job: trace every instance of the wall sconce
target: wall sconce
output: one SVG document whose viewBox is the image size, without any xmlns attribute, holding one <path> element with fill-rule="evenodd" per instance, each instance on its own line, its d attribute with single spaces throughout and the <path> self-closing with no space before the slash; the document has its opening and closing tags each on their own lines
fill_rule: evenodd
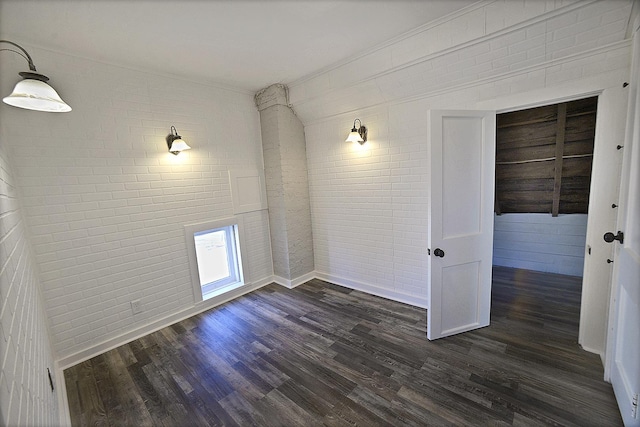
<svg viewBox="0 0 640 427">
<path fill-rule="evenodd" d="M 362 125 L 360 119 L 355 119 L 353 127 L 345 142 L 357 142 L 363 145 L 367 140 L 367 131 L 366 127 Z M 356 128 L 356 122 L 360 123 L 359 124 L 358 128 Z"/>
<path fill-rule="evenodd" d="M 0 43 L 6 43 L 18 48 L 22 52 L 8 48 L 0 49 L 0 51 L 10 51 L 18 54 L 27 60 L 29 67 L 29 71 L 21 72 L 17 73 L 24 79 L 17 83 L 12 93 L 8 96 L 3 98 L 3 102 L 9 105 L 30 110 L 49 112 L 68 112 L 73 109 L 62 100 L 56 91 L 46 83 L 50 79 L 42 74 L 38 73 L 32 59 L 25 49 L 13 42 L 6 40 L 0 40 Z"/>
<path fill-rule="evenodd" d="M 176 128 L 173 126 L 171 126 L 169 135 L 167 135 L 166 139 L 168 147 L 170 153 L 177 155 L 182 151 L 191 149 L 192 148 L 188 145 L 186 143 L 177 132 Z"/>
</svg>

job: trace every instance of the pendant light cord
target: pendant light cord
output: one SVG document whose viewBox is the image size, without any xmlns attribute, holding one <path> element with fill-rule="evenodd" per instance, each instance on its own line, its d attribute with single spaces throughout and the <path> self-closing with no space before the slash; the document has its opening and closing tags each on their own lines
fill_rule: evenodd
<svg viewBox="0 0 640 427">
<path fill-rule="evenodd" d="M 30 71 L 35 71 L 37 72 L 36 68 L 31 57 L 26 50 L 19 45 L 13 42 L 6 40 L 0 40 L 0 43 L 7 43 L 12 45 L 20 49 L 22 51 L 21 52 L 11 49 L 8 48 L 0 49 L 0 51 L 10 51 L 16 53 L 20 55 L 28 61 Z"/>
</svg>

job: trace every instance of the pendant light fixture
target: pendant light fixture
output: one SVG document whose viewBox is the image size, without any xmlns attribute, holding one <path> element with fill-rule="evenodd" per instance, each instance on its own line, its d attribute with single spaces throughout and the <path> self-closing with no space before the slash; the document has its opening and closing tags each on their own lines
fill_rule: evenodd
<svg viewBox="0 0 640 427">
<path fill-rule="evenodd" d="M 191 149 L 177 132 L 176 128 L 173 126 L 171 126 L 169 135 L 167 135 L 166 139 L 170 154 L 178 155 L 182 151 Z"/>
<path fill-rule="evenodd" d="M 367 132 L 366 127 L 362 125 L 360 119 L 355 119 L 353 127 L 345 142 L 357 142 L 362 145 L 366 142 L 367 138 Z M 356 128 L 356 122 L 360 123 L 359 124 L 358 128 Z"/>
<path fill-rule="evenodd" d="M 21 52 L 10 48 L 0 49 L 0 51 L 10 51 L 18 54 L 27 60 L 29 67 L 29 71 L 21 72 L 17 73 L 24 79 L 17 83 L 12 93 L 8 96 L 3 98 L 3 102 L 9 105 L 30 110 L 49 112 L 68 112 L 72 110 L 70 106 L 64 102 L 55 90 L 51 86 L 46 83 L 50 78 L 42 74 L 38 73 L 31 57 L 24 48 L 13 42 L 6 40 L 0 40 L 0 43 L 6 43 L 18 48 Z"/>
</svg>

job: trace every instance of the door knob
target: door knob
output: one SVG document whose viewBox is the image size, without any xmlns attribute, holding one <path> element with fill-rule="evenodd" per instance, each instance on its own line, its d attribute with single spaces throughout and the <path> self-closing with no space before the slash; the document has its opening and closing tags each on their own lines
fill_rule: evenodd
<svg viewBox="0 0 640 427">
<path fill-rule="evenodd" d="M 434 255 L 437 257 L 444 257 L 445 253 L 442 249 L 438 248 L 437 247 L 434 251 Z"/>
<path fill-rule="evenodd" d="M 622 245 L 624 237 L 624 233 L 620 231 L 617 231 L 619 232 L 615 235 L 611 232 L 609 232 L 605 233 L 603 237 L 606 243 L 611 243 L 615 240 L 618 240 Z"/>
</svg>

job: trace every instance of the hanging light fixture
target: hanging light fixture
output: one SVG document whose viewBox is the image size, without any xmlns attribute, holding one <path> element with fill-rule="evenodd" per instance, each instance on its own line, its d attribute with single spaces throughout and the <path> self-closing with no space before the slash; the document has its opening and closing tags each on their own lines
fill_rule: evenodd
<svg viewBox="0 0 640 427">
<path fill-rule="evenodd" d="M 169 135 L 167 135 L 166 139 L 170 154 L 178 155 L 182 151 L 191 149 L 177 132 L 176 128 L 173 126 L 171 126 Z"/>
<path fill-rule="evenodd" d="M 3 98 L 3 102 L 9 105 L 30 110 L 49 112 L 68 112 L 72 110 L 70 106 L 64 102 L 55 90 L 51 86 L 46 83 L 50 78 L 42 74 L 38 73 L 31 57 L 24 48 L 13 42 L 6 40 L 0 40 L 0 43 L 6 43 L 18 48 L 22 52 L 8 48 L 0 49 L 17 53 L 27 60 L 29 67 L 29 71 L 21 72 L 17 73 L 24 79 L 17 83 L 12 93 L 8 96 Z"/>
<path fill-rule="evenodd" d="M 362 125 L 360 119 L 355 119 L 353 127 L 345 142 L 357 142 L 362 145 L 366 142 L 367 138 L 367 132 L 366 127 Z M 360 123 L 356 129 L 356 122 Z"/>
</svg>

